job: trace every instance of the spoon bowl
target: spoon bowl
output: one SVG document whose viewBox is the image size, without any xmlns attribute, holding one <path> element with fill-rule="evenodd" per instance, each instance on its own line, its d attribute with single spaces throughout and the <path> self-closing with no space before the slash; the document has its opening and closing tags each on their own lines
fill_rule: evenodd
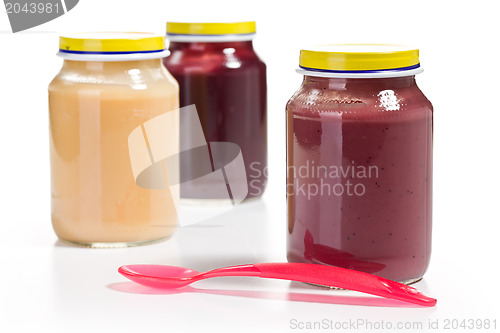
<svg viewBox="0 0 500 333">
<path fill-rule="evenodd" d="M 200 273 L 194 270 L 187 268 L 175 266 L 155 265 L 127 265 L 119 268 L 119 273 L 132 281 L 145 286 L 164 289 L 179 288 L 188 285 L 193 282 L 192 278 L 200 274 Z"/>
</svg>

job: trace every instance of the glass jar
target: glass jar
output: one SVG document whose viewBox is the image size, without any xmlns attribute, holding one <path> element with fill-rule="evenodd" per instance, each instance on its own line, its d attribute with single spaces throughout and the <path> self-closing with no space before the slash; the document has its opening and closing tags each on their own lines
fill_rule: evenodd
<svg viewBox="0 0 500 333">
<path fill-rule="evenodd" d="M 263 193 L 267 182 L 267 134 L 266 67 L 254 51 L 252 40 L 255 35 L 255 22 L 219 23 L 187 23 L 167 22 L 167 37 L 170 41 L 169 48 L 171 54 L 163 61 L 166 67 L 179 83 L 180 89 L 180 107 L 195 104 L 207 142 L 230 142 L 239 145 L 244 161 L 247 178 L 241 181 L 247 183 L 248 189 L 247 199 L 260 197 Z M 227 197 L 227 193 L 218 192 L 215 186 L 204 178 L 194 179 L 199 161 L 194 157 L 181 159 L 181 178 L 192 180 L 181 185 L 181 197 L 188 199 L 221 199 Z M 184 131 L 180 134 L 182 142 L 189 141 L 198 134 Z"/>
<path fill-rule="evenodd" d="M 299 73 L 304 75 L 303 83 L 287 104 L 287 194 L 288 216 L 288 261 L 332 265 L 367 272 L 404 283 L 411 283 L 420 280 L 428 266 L 431 249 L 432 157 L 433 107 L 416 85 L 415 74 L 421 72 L 418 56 L 418 50 L 395 45 L 330 45 L 301 51 Z"/>
<path fill-rule="evenodd" d="M 49 85 L 50 137 L 52 199 L 52 223 L 57 236 L 62 240 L 90 247 L 112 247 L 138 245 L 163 239 L 172 234 L 177 224 L 176 204 L 179 194 L 178 185 L 170 186 L 162 174 L 155 180 L 157 184 L 141 185 L 138 179 L 143 176 L 152 180 L 163 162 L 154 159 L 151 147 L 174 154 L 179 152 L 178 118 L 172 117 L 170 127 L 157 136 L 145 123 L 156 117 L 178 109 L 178 85 L 164 67 L 161 59 L 169 52 L 164 49 L 164 37 L 144 33 L 99 33 L 95 34 L 76 34 L 60 38 L 60 50 L 58 54 L 64 59 L 62 69 Z"/>
</svg>

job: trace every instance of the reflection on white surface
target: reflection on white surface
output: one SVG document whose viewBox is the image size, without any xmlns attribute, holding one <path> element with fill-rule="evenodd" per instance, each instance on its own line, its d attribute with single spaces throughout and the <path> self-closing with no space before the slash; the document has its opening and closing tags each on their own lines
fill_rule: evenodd
<svg viewBox="0 0 500 333">
<path fill-rule="evenodd" d="M 108 285 L 107 287 L 115 291 L 133 294 L 152 295 L 171 295 L 187 293 L 193 293 L 219 295 L 235 297 L 299 302 L 350 305 L 388 307 L 413 308 L 421 308 L 420 306 L 401 301 L 347 292 L 332 294 L 325 294 L 321 288 L 308 286 L 307 284 L 292 282 L 288 291 L 276 291 L 253 289 L 240 289 L 235 290 L 222 288 L 218 289 L 197 288 L 189 286 L 176 289 L 156 289 L 150 288 L 131 282 L 119 282 Z M 221 281 L 225 280 L 227 285 L 235 278 L 220 278 Z M 242 285 L 246 278 L 238 278 Z"/>
<path fill-rule="evenodd" d="M 219 330 L 222 321 L 231 332 L 289 331 L 289 321 L 293 318 L 304 321 L 317 319 L 354 320 L 359 319 L 392 321 L 403 320 L 423 322 L 455 316 L 460 319 L 468 316 L 496 318 L 496 292 L 486 292 L 487 286 L 477 285 L 477 275 L 461 262 L 454 262 L 452 257 L 439 255 L 448 250 L 438 242 L 430 269 L 422 281 L 413 286 L 438 299 L 437 308 L 399 307 L 395 304 L 382 304 L 380 299 L 342 290 L 333 290 L 287 281 L 243 277 L 207 279 L 192 285 L 190 289 L 169 294 L 155 291 L 149 292 L 125 279 L 116 271 L 119 266 L 129 264 L 163 264 L 181 266 L 203 271 L 218 267 L 255 262 L 274 262 L 285 261 L 285 236 L 284 201 L 276 200 L 269 201 L 257 200 L 239 205 L 232 211 L 200 224 L 179 228 L 169 240 L 154 245 L 117 249 L 92 249 L 69 246 L 59 242 L 54 247 L 55 237 L 49 225 L 43 223 L 33 224 L 33 232 L 24 244 L 10 238 L 1 244 L 9 264 L 9 274 L 0 274 L 0 281 L 3 286 L 0 305 L 8 304 L 0 314 L 1 322 L 22 332 L 32 332 L 40 325 L 53 332 L 82 332 L 97 331 L 101 328 L 111 327 L 122 333 L 163 329 L 177 332 L 208 331 Z M 372 302 L 369 307 L 358 304 L 367 301 Z M 263 321 L 254 321 L 261 317 L 270 318 Z"/>
</svg>

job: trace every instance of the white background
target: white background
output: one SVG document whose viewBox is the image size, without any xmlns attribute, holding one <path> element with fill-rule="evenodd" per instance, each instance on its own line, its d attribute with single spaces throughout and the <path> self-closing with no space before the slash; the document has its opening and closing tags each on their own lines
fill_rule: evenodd
<svg viewBox="0 0 500 333">
<path fill-rule="evenodd" d="M 500 182 L 499 175 L 500 69 L 499 23 L 497 1 L 315 1 L 293 2 L 252 1 L 82 0 L 74 9 L 62 17 L 23 33 L 11 34 L 6 13 L 0 13 L 0 182 L 0 332 L 134 332 L 139 330 L 160 332 L 279 331 L 301 331 L 290 326 L 293 319 L 304 322 L 323 320 L 346 321 L 353 320 L 422 322 L 426 328 L 429 320 L 438 321 L 442 330 L 445 319 L 496 319 L 500 328 L 498 279 Z M 166 20 L 240 20 L 256 19 L 258 32 L 254 47 L 268 65 L 269 101 L 268 105 L 270 182 L 263 200 L 242 206 L 201 226 L 181 229 L 167 242 L 152 246 L 114 250 L 96 250 L 68 247 L 58 242 L 51 228 L 48 144 L 47 86 L 63 62 L 55 56 L 59 32 L 107 30 L 151 31 L 163 34 Z M 404 43 L 419 47 L 425 72 L 416 78 L 420 87 L 432 102 L 435 110 L 434 227 L 433 252 L 430 267 L 423 281 L 414 286 L 439 299 L 436 308 L 422 308 L 395 306 L 375 300 L 375 306 L 315 303 L 320 300 L 331 303 L 362 303 L 368 301 L 345 297 L 357 294 L 344 291 L 329 291 L 295 283 L 247 278 L 228 278 L 203 281 L 193 286 L 204 291 L 154 295 L 136 294 L 146 290 L 132 287 L 115 271 L 121 264 L 152 263 L 182 265 L 199 270 L 252 262 L 285 260 L 285 103 L 300 85 L 301 77 L 295 73 L 300 46 L 343 42 Z M 307 301 L 297 301 L 297 293 L 308 293 Z M 313 294 L 327 295 L 316 299 Z"/>
</svg>

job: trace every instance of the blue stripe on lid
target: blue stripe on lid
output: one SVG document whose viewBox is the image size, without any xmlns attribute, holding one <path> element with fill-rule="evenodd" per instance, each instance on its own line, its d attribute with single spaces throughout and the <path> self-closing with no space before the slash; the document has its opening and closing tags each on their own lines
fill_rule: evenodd
<svg viewBox="0 0 500 333">
<path fill-rule="evenodd" d="M 124 54 L 122 55 L 129 54 L 144 54 L 157 53 L 165 51 L 164 49 L 158 50 L 138 51 L 116 51 L 110 52 L 90 51 L 79 51 L 69 50 L 59 49 L 59 51 L 63 53 L 75 54 L 79 54 L 100 55 L 117 55 Z"/>
<path fill-rule="evenodd" d="M 416 69 L 420 67 L 420 63 L 418 63 L 418 64 L 410 66 L 404 67 L 387 69 L 371 70 L 329 70 L 323 69 L 311 68 L 300 66 L 299 67 L 305 70 L 318 72 L 331 73 L 373 73 L 394 72 L 398 72 L 411 70 Z"/>
<path fill-rule="evenodd" d="M 171 33 L 167 33 L 167 36 L 187 36 L 206 37 L 211 37 L 230 36 L 247 36 L 254 35 L 257 33 L 253 33 L 235 34 L 185 34 Z"/>
</svg>

